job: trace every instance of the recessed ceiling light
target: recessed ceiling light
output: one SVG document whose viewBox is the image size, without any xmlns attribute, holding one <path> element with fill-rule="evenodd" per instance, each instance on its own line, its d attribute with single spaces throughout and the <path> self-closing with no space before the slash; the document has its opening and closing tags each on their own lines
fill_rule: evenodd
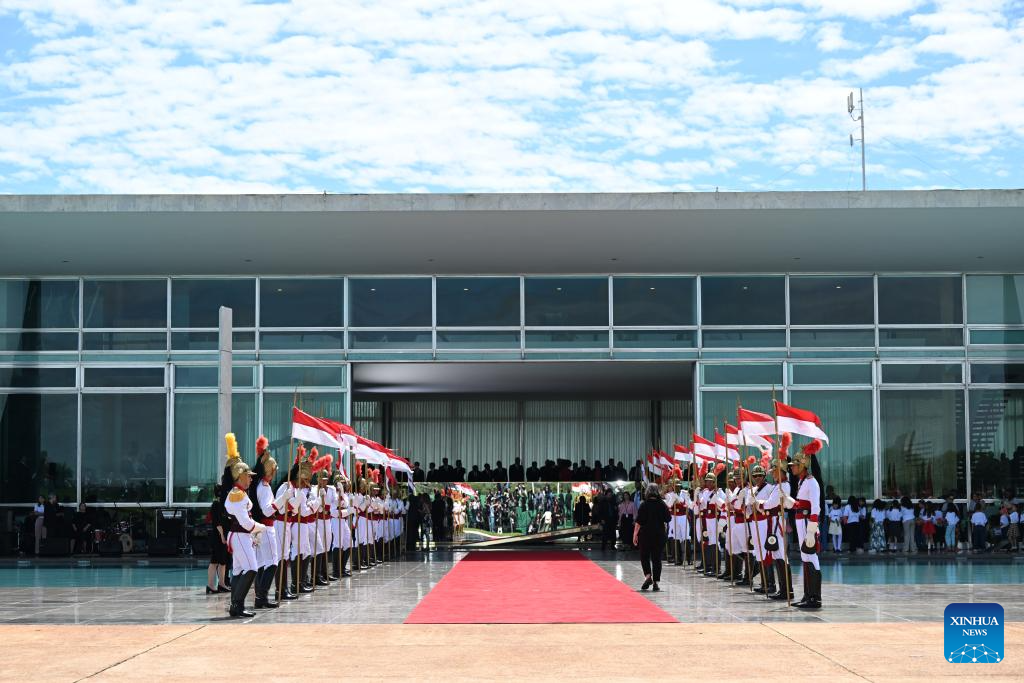
<svg viewBox="0 0 1024 683">
<path fill-rule="evenodd" d="M 746 291 L 748 290 L 748 286 L 744 285 L 743 287 L 742 285 L 742 290 Z"/>
<path fill-rule="evenodd" d="M 464 293 L 465 292 L 469 292 L 470 291 L 469 288 L 463 288 Z"/>
<path fill-rule="evenodd" d="M 654 287 L 650 287 L 649 290 L 653 292 L 654 291 L 656 291 L 656 288 Z"/>
<path fill-rule="evenodd" d="M 376 288 L 370 288 L 370 292 L 376 292 Z"/>
<path fill-rule="evenodd" d="M 838 289 L 842 289 L 842 285 L 836 285 L 835 288 Z"/>
<path fill-rule="evenodd" d="M 562 291 L 562 288 L 560 287 L 556 287 L 556 291 Z"/>
<path fill-rule="evenodd" d="M 277 288 L 277 290 L 276 291 L 280 293 L 281 292 L 283 292 L 283 288 Z"/>
</svg>

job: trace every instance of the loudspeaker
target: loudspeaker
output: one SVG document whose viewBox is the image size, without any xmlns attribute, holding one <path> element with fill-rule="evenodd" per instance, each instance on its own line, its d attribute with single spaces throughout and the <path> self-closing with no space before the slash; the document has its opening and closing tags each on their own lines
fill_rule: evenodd
<svg viewBox="0 0 1024 683">
<path fill-rule="evenodd" d="M 176 539 L 172 538 L 159 538 L 155 539 L 151 539 L 148 545 L 148 556 L 176 556 L 178 553 L 178 543 Z"/>
<path fill-rule="evenodd" d="M 122 553 L 122 546 L 119 540 L 106 540 L 98 543 L 96 549 L 98 554 L 103 557 L 121 557 Z"/>
<path fill-rule="evenodd" d="M 71 554 L 71 539 L 59 537 L 41 539 L 40 546 L 39 555 L 52 557 L 67 556 Z"/>
</svg>

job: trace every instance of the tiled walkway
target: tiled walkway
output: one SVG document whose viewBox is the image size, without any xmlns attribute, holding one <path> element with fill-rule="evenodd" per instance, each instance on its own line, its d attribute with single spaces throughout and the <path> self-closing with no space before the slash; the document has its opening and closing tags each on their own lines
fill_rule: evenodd
<svg viewBox="0 0 1024 683">
<path fill-rule="evenodd" d="M 826 608 L 809 614 L 763 598 L 739 587 L 727 587 L 724 582 L 703 578 L 685 568 L 665 566 L 661 593 L 646 596 L 682 622 L 941 622 L 943 610 L 949 602 L 1001 602 L 1007 621 L 1024 621 L 1024 606 L 1020 584 L 825 584 L 823 592 Z M 227 596 L 206 596 L 201 588 L 161 587 L 13 587 L 0 589 L 0 624 L 208 624 L 226 621 Z M 294 623 L 400 623 L 451 567 L 459 554 L 440 552 L 426 557 L 415 554 L 336 583 L 275 610 L 260 610 L 252 621 L 261 624 Z M 613 576 L 637 587 L 643 578 L 635 556 L 588 551 L 587 555 Z"/>
</svg>

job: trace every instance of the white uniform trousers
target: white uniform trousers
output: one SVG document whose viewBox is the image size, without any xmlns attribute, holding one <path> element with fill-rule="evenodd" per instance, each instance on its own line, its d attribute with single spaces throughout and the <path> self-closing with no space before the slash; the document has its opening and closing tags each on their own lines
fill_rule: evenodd
<svg viewBox="0 0 1024 683">
<path fill-rule="evenodd" d="M 730 553 L 746 553 L 748 549 L 746 524 L 733 518 L 729 521 Z"/>
<path fill-rule="evenodd" d="M 227 540 L 228 548 L 232 555 L 233 560 L 232 567 L 233 575 L 237 576 L 249 571 L 257 571 L 260 566 L 257 560 L 256 552 L 254 548 L 251 534 L 238 532 L 229 532 Z"/>
<path fill-rule="evenodd" d="M 752 542 L 754 549 L 754 555 L 759 562 L 764 562 L 766 551 L 764 545 L 767 538 L 768 530 L 768 523 L 766 519 L 750 523 L 752 538 Z"/>
<path fill-rule="evenodd" d="M 340 548 L 343 550 L 349 550 L 352 546 L 352 531 L 349 518 L 341 518 L 339 528 L 340 533 L 339 540 Z"/>
<path fill-rule="evenodd" d="M 356 533 L 357 539 L 357 543 L 360 545 L 368 545 L 371 541 L 369 525 L 369 520 L 360 514 L 357 519 Z"/>
<path fill-rule="evenodd" d="M 669 538 L 680 541 L 688 540 L 690 536 L 689 531 L 689 522 L 686 514 L 680 515 L 673 515 L 669 525 Z"/>
<path fill-rule="evenodd" d="M 293 526 L 295 532 L 292 538 L 292 550 L 290 558 L 295 560 L 297 552 L 300 557 L 305 558 L 312 555 L 313 527 L 313 523 L 299 523 Z"/>
<path fill-rule="evenodd" d="M 330 523 L 329 527 L 331 540 L 330 545 L 330 550 L 332 551 L 340 549 L 340 519 L 336 517 L 333 517 L 329 519 Z"/>
<path fill-rule="evenodd" d="M 704 528 L 706 535 L 702 540 L 712 546 L 717 545 L 718 533 L 718 519 L 714 517 L 710 518 L 703 519 Z"/>
<path fill-rule="evenodd" d="M 276 524 L 268 525 L 262 536 L 260 543 L 256 550 L 258 564 L 260 568 L 277 566 L 280 556 L 280 541 L 277 535 Z"/>
<path fill-rule="evenodd" d="M 797 518 L 796 523 L 797 534 L 800 547 L 801 558 L 802 562 L 812 563 L 816 569 L 820 570 L 819 558 L 817 552 L 812 554 L 804 552 L 804 539 L 806 535 L 806 531 L 807 519 Z M 817 533 L 813 540 L 817 545 Z"/>
</svg>

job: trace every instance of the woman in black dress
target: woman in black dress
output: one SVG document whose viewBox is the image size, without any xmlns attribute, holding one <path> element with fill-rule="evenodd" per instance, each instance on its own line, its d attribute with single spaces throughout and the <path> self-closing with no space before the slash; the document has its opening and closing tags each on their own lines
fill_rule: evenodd
<svg viewBox="0 0 1024 683">
<path fill-rule="evenodd" d="M 226 513 L 221 494 L 221 486 L 214 487 L 214 499 L 210 508 L 210 515 L 211 528 L 208 534 L 211 551 L 211 556 L 208 568 L 208 582 L 205 594 L 224 593 L 230 592 L 225 580 L 226 566 L 229 560 L 226 542 Z"/>
<path fill-rule="evenodd" d="M 640 589 L 645 591 L 653 585 L 653 591 L 660 591 L 659 584 L 662 566 L 662 555 L 667 536 L 667 526 L 671 520 L 670 511 L 661 497 L 657 484 L 648 484 L 644 497 L 638 510 L 633 535 L 634 545 L 639 545 L 641 565 L 646 578 Z"/>
</svg>

